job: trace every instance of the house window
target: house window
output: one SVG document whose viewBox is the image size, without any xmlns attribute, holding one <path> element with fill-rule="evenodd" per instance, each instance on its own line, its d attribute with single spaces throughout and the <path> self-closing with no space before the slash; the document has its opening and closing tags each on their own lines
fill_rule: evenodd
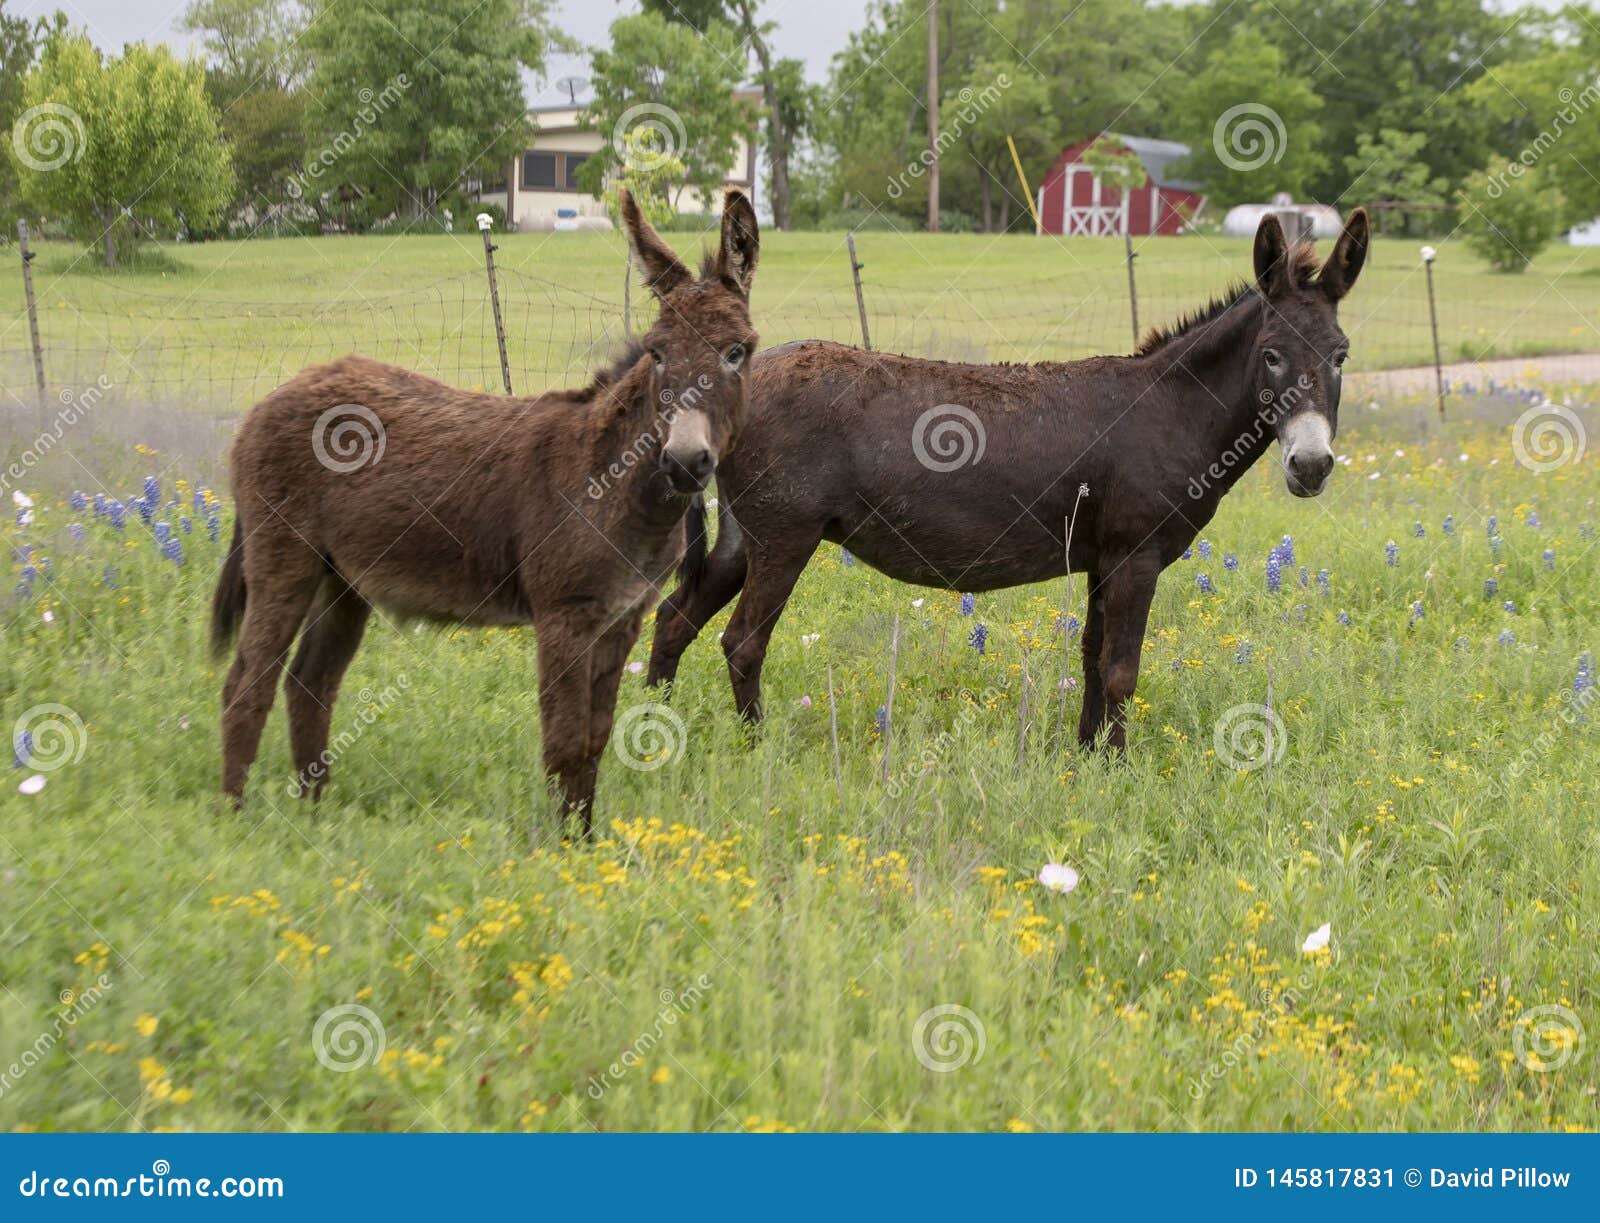
<svg viewBox="0 0 1600 1223">
<path fill-rule="evenodd" d="M 580 154 L 566 154 L 564 158 L 565 164 L 565 173 L 564 180 L 567 189 L 575 191 L 580 189 L 578 178 L 579 169 L 587 159 L 588 155 Z"/>
<path fill-rule="evenodd" d="M 528 152 L 523 157 L 523 188 L 533 190 L 556 190 L 557 177 L 556 155 L 552 153 Z"/>
</svg>

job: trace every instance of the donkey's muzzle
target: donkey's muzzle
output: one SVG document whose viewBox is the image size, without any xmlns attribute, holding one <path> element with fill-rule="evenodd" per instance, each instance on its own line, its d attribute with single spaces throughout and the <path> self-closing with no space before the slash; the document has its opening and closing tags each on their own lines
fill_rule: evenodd
<svg viewBox="0 0 1600 1223">
<path fill-rule="evenodd" d="M 1300 497 L 1312 497 L 1322 492 L 1335 461 L 1333 455 L 1328 452 L 1304 453 L 1296 450 L 1285 463 L 1286 483 L 1291 493 Z"/>
<path fill-rule="evenodd" d="M 675 490 L 684 494 L 693 494 L 702 491 L 710 480 L 716 465 L 716 457 L 709 448 L 702 448 L 686 453 L 668 451 L 663 455 L 661 466 Z"/>
</svg>

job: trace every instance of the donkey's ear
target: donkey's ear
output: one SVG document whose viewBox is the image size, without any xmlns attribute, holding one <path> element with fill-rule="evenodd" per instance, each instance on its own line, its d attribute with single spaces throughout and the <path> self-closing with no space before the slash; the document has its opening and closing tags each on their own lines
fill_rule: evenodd
<svg viewBox="0 0 1600 1223">
<path fill-rule="evenodd" d="M 1349 292 L 1359 276 L 1367 255 L 1369 243 L 1369 225 L 1367 213 L 1363 208 L 1357 208 L 1349 217 L 1333 251 L 1321 270 L 1319 281 L 1330 299 L 1337 302 Z"/>
<path fill-rule="evenodd" d="M 1289 285 L 1288 244 L 1281 224 L 1275 215 L 1268 213 L 1260 221 L 1253 248 L 1254 270 L 1258 286 L 1262 293 L 1268 296 Z"/>
<path fill-rule="evenodd" d="M 724 200 L 719 248 L 713 265 L 714 273 L 748 298 L 759 259 L 759 229 L 755 212 L 747 196 L 736 189 L 729 189 Z"/>
<path fill-rule="evenodd" d="M 644 217 L 636 201 L 626 189 L 619 189 L 620 210 L 635 263 L 641 268 L 646 286 L 658 297 L 663 297 L 692 278 L 691 273 L 660 238 Z"/>
</svg>

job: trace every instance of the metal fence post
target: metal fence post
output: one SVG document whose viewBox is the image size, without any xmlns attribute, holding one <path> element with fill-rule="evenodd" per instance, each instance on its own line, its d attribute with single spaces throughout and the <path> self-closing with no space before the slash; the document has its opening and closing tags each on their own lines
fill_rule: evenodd
<svg viewBox="0 0 1600 1223">
<path fill-rule="evenodd" d="M 1424 246 L 1420 251 L 1425 267 L 1436 378 L 1436 388 L 1439 415 L 1442 421 L 1445 415 L 1445 389 L 1442 371 L 1442 362 L 1438 328 L 1435 292 L 1432 268 L 1437 253 L 1434 247 Z"/>
<path fill-rule="evenodd" d="M 493 253 L 497 248 L 491 239 L 492 217 L 489 213 L 479 213 L 476 219 L 484 244 L 487 273 L 493 311 L 501 370 L 506 394 L 513 394 L 505 336 L 493 257 Z"/>
<path fill-rule="evenodd" d="M 864 265 L 857 261 L 853 232 L 847 232 L 847 243 L 861 328 L 863 348 L 868 352 L 872 351 L 860 273 Z"/>
<path fill-rule="evenodd" d="M 1136 256 L 1127 226 L 1127 217 L 1125 211 L 1123 231 L 1125 246 L 1133 340 L 1134 348 L 1137 349 L 1140 342 L 1140 331 L 1134 263 Z"/>
<path fill-rule="evenodd" d="M 42 414 L 45 409 L 47 394 L 35 295 L 30 265 L 35 255 L 28 246 L 28 229 L 26 221 L 18 219 L 17 228 L 25 292 L 26 304 L 30 327 L 32 351 L 35 370 L 39 405 Z"/>
</svg>

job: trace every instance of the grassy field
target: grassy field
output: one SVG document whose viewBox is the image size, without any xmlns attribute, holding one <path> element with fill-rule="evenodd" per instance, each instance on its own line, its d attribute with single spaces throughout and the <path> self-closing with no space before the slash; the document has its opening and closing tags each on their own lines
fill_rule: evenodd
<svg viewBox="0 0 1600 1223">
<path fill-rule="evenodd" d="M 1538 476 L 1515 464 L 1507 428 L 1524 402 L 1455 400 L 1451 425 L 1417 430 L 1425 404 L 1350 404 L 1338 447 L 1349 459 L 1320 501 L 1294 502 L 1265 463 L 1226 500 L 1202 547 L 1161 579 L 1125 763 L 1083 754 L 1071 742 L 1080 664 L 1063 656 L 1058 618 L 1083 614 L 1081 581 L 980 596 L 966 616 L 957 596 L 896 585 L 828 547 L 803 577 L 768 660 L 766 732 L 749 743 L 734 718 L 713 627 L 686 659 L 669 714 L 646 708 L 642 734 L 608 752 L 601 776 L 603 840 L 565 845 L 542 796 L 531 636 L 374 625 L 337 708 L 332 788 L 319 810 L 294 803 L 280 701 L 242 814 L 217 798 L 219 673 L 204 657 L 204 616 L 232 509 L 190 485 L 197 439 L 124 433 L 82 447 L 3 534 L 12 562 L 0 626 L 4 724 L 35 732 L 0 796 L 0 1127 L 52 1129 L 1127 1129 L 1537 1129 L 1597 1126 L 1597 738 L 1590 703 L 1599 611 L 1595 456 Z M 182 252 L 195 268 L 282 254 L 302 279 L 268 285 L 260 264 L 232 267 L 237 291 L 332 294 L 315 254 L 292 244 Z M 437 241 L 401 243 L 375 268 L 373 290 L 424 280 L 472 253 Z M 822 240 L 773 243 L 756 313 L 805 288 Z M 160 490 L 119 525 L 69 492 L 140 497 L 146 472 Z M 889 753 L 880 730 L 895 617 L 902 634 Z M 916 252 L 881 255 L 865 250 L 871 276 L 916 281 Z M 1371 307 L 1404 273 L 1397 252 L 1358 293 Z M 1071 864 L 1081 881 L 1065 895 L 1035 881 L 1046 862 Z M 1041 274 L 1028 245 L 1005 242 L 1011 272 Z M 1266 556 L 1289 536 L 1280 591 L 1267 589 Z M 649 705 L 640 674 L 626 675 L 619 711 Z M 1248 723 L 1278 719 L 1270 765 Z M 843 788 L 834 790 L 831 706 L 836 707 Z"/>
<path fill-rule="evenodd" d="M 137 269 L 107 275 L 76 247 L 46 245 L 36 263 L 47 376 L 52 388 L 82 386 L 105 374 L 128 395 L 183 401 L 209 411 L 239 409 L 306 364 L 353 350 L 411 365 L 463 386 L 499 386 L 498 358 L 477 233 L 438 237 L 293 239 L 167 247 L 147 252 Z M 1041 360 L 1129 350 L 1132 334 L 1122 245 L 1113 239 L 868 234 L 857 237 L 873 343 L 881 349 L 977 360 Z M 623 336 L 624 245 L 620 234 L 511 234 L 497 238 L 513 385 L 523 393 L 583 381 Z M 1446 360 L 1600 350 L 1600 250 L 1548 248 L 1524 276 L 1496 276 L 1459 244 L 1444 243 L 1436 267 L 1441 345 Z M 815 336 L 858 343 L 860 333 L 843 234 L 767 234 L 753 314 L 768 344 Z M 1343 321 L 1353 337 L 1352 369 L 1390 368 L 1432 361 L 1425 278 L 1414 241 L 1380 239 Z M 1137 258 L 1141 327 L 1174 320 L 1249 271 L 1248 241 L 1194 237 L 1145 240 Z M 19 274 L 0 282 L 0 377 L 13 389 L 33 385 Z M 672 237 L 692 251 L 694 235 Z"/>
</svg>

